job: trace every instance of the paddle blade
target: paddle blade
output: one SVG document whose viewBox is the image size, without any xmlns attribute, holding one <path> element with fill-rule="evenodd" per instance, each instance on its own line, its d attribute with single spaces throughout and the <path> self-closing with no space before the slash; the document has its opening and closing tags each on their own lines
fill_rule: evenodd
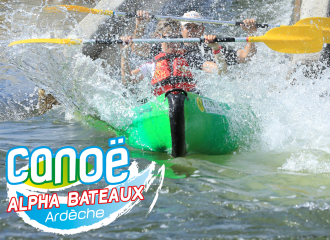
<svg viewBox="0 0 330 240">
<path fill-rule="evenodd" d="M 80 6 L 70 5 L 58 5 L 60 6 L 46 7 L 45 6 L 44 10 L 50 12 L 54 12 L 58 11 L 61 7 L 64 8 L 65 8 L 69 11 L 73 11 L 87 13 L 88 13 L 113 16 L 113 11 L 103 10 L 89 8 Z"/>
<path fill-rule="evenodd" d="M 324 41 L 324 43 L 330 43 L 330 18 L 324 17 L 310 17 L 312 18 L 307 18 L 299 20 L 294 26 L 308 26 L 312 25 L 316 27 L 321 30 L 322 30 Z"/>
<path fill-rule="evenodd" d="M 62 12 L 61 9 L 56 6 L 50 6 L 52 7 L 48 6 L 46 6 L 42 9 L 45 11 L 49 13 L 58 13 Z"/>
<path fill-rule="evenodd" d="M 249 37 L 249 42 L 263 42 L 270 48 L 276 51 L 284 53 L 300 54 L 305 53 L 313 53 L 321 51 L 323 46 L 323 38 L 322 31 L 313 26 L 284 26 L 282 27 L 274 28 L 267 32 L 264 36 L 256 37 Z"/>
<path fill-rule="evenodd" d="M 7 46 L 11 46 L 19 44 L 32 43 L 48 43 L 63 44 L 74 45 L 78 45 L 82 43 L 82 40 L 80 39 L 28 39 L 24 40 L 14 41 Z"/>
</svg>

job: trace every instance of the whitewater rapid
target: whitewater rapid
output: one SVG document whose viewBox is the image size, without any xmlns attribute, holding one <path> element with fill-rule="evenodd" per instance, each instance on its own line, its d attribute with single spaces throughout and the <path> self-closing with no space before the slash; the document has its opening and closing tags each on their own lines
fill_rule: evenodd
<svg viewBox="0 0 330 240">
<path fill-rule="evenodd" d="M 245 104 L 253 111 L 258 123 L 256 131 L 246 139 L 246 144 L 232 154 L 220 156 L 195 155 L 174 159 L 166 154 L 144 152 L 130 148 L 131 157 L 145 165 L 154 160 L 167 163 L 166 173 L 172 172 L 183 179 L 164 178 L 164 186 L 150 219 L 141 218 L 138 209 L 132 219 L 118 219 L 118 223 L 111 228 L 104 228 L 96 232 L 97 236 L 107 236 L 115 230 L 118 238 L 138 237 L 145 238 L 211 238 L 216 236 L 220 238 L 265 238 L 314 236 L 321 237 L 329 234 L 329 210 L 330 134 L 329 113 L 330 95 L 329 71 L 325 65 L 322 73 L 315 78 L 307 78 L 303 65 L 288 78 L 291 55 L 275 52 L 260 42 L 257 46 L 257 53 L 250 62 L 228 67 L 228 74 L 221 77 L 198 72 L 201 92 L 212 99 L 231 104 Z M 65 38 L 67 33 L 74 31 L 79 38 L 78 22 L 85 16 L 67 12 L 55 16 L 43 13 L 44 2 L 32 1 L 25 5 L 13 2 L 1 2 L 4 11 L 0 12 L 1 24 L 0 52 L 1 56 L 0 105 L 0 156 L 3 164 L 7 150 L 20 144 L 33 148 L 45 144 L 57 149 L 65 145 L 75 146 L 79 149 L 93 145 L 107 149 L 107 140 L 114 135 L 112 131 L 100 131 L 87 126 L 75 113 L 96 118 L 116 127 L 125 127 L 130 123 L 131 109 L 140 104 L 136 101 L 143 95 L 152 99 L 147 79 L 134 87 L 139 94 L 135 95 L 121 84 L 120 72 L 117 67 L 106 65 L 106 61 L 100 59 L 93 61 L 81 53 L 81 46 L 74 46 L 43 44 L 18 45 L 12 48 L 6 46 L 12 41 L 31 38 Z M 289 25 L 293 6 L 291 1 L 207 1 L 170 2 L 159 14 L 179 15 L 188 10 L 199 10 L 205 17 L 232 21 L 255 18 L 260 22 Z M 63 104 L 40 117 L 36 112 L 36 87 L 44 88 Z M 21 227 L 23 234 L 38 235 L 16 218 L 0 213 L 1 230 L 20 236 L 16 227 Z M 206 25 L 206 32 L 225 36 L 245 37 L 246 33 L 238 28 L 225 26 L 219 27 Z M 131 69 L 146 61 L 131 54 Z M 245 47 L 243 43 L 237 44 L 227 44 L 234 49 Z M 5 195 L 5 180 L 1 179 L 0 190 Z M 259 29 L 257 35 L 263 35 L 268 29 Z M 96 237 L 90 232 L 80 238 Z M 148 33 L 152 32 L 155 22 L 148 27 Z M 80 2 L 86 6 L 92 7 L 92 4 Z M 6 171 L 2 164 L 1 175 Z M 1 206 L 5 208 L 5 200 Z"/>
</svg>

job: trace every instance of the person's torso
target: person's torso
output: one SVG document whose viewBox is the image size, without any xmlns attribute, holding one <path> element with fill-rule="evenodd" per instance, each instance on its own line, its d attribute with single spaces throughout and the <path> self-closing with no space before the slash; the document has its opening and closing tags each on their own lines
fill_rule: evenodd
<svg viewBox="0 0 330 240">
<path fill-rule="evenodd" d="M 182 51 L 182 53 L 171 54 L 159 53 L 155 58 L 156 65 L 154 74 L 151 83 L 153 85 L 162 82 L 162 85 L 164 85 L 163 82 L 167 82 L 164 84 L 171 84 L 179 82 L 188 82 L 192 80 L 193 76 L 191 72 L 190 67 L 185 57 L 185 55 Z"/>
<path fill-rule="evenodd" d="M 202 69 L 202 66 L 205 61 L 215 62 L 214 53 L 213 55 L 212 49 L 205 44 L 195 45 L 188 45 L 182 44 L 182 48 L 186 50 L 185 57 L 186 61 L 187 59 L 188 64 L 191 68 L 200 69 Z M 237 51 L 229 49 L 229 48 L 221 46 L 221 53 L 224 55 L 227 65 L 233 65 L 238 64 L 237 57 Z M 156 56 L 161 52 L 162 52 L 162 49 L 160 44 L 153 44 L 151 48 L 150 55 L 150 57 L 154 58 Z"/>
<path fill-rule="evenodd" d="M 171 54 L 159 53 L 155 58 L 155 71 L 151 83 L 154 89 L 154 95 L 158 96 L 170 90 L 175 89 L 182 89 L 186 91 L 190 91 L 195 89 L 195 84 L 192 73 L 190 69 L 189 65 L 183 53 L 179 54 Z"/>
</svg>

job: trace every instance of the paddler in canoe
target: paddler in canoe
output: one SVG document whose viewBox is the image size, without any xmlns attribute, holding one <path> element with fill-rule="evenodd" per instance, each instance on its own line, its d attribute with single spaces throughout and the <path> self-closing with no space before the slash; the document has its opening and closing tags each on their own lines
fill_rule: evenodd
<svg viewBox="0 0 330 240">
<path fill-rule="evenodd" d="M 172 89 L 177 88 L 182 89 L 188 92 L 197 92 L 195 81 L 186 57 L 187 50 L 183 48 L 183 44 L 179 43 L 161 43 L 161 52 L 157 55 L 156 55 L 152 61 L 143 65 L 139 68 L 132 71 L 130 69 L 127 57 L 127 51 L 129 45 L 125 46 L 122 55 L 121 63 L 123 82 L 125 84 L 132 83 L 136 83 L 142 80 L 146 76 L 150 74 L 152 78 L 151 83 L 154 95 L 158 96 Z M 205 68 L 203 64 L 203 69 L 208 72 L 216 72 L 219 74 L 226 71 L 227 67 L 224 56 L 220 52 L 218 44 L 213 42 L 216 37 L 215 35 L 205 35 L 204 38 L 209 48 L 213 49 L 215 62 L 209 62 Z M 181 26 L 179 22 L 172 20 L 164 20 L 158 22 L 154 36 L 159 39 L 166 38 L 181 38 Z M 132 38 L 131 36 L 121 38 L 124 42 L 129 43 Z"/>
<path fill-rule="evenodd" d="M 181 43 L 166 43 L 166 37 L 173 38 L 181 37 L 180 24 L 174 20 L 159 21 L 156 29 L 155 36 L 161 39 L 162 52 L 155 56 L 153 61 L 149 64 L 150 66 L 151 79 L 150 84 L 153 88 L 153 92 L 156 97 L 156 101 L 151 101 L 132 109 L 132 122 L 127 126 L 125 126 L 124 134 L 127 138 L 130 146 L 144 150 L 169 153 L 174 157 L 184 157 L 187 153 L 218 154 L 227 154 L 237 149 L 240 143 L 240 137 L 237 133 L 245 134 L 245 121 L 238 121 L 243 123 L 238 124 L 235 112 L 235 119 L 231 118 L 231 108 L 225 103 L 218 102 L 208 98 L 196 94 L 195 89 L 196 86 L 193 74 L 185 56 L 185 51 Z M 137 82 L 141 80 L 139 76 L 134 71 L 141 73 L 141 68 L 130 72 L 127 50 L 130 49 L 130 45 L 126 45 L 122 54 L 122 71 L 124 83 Z M 219 53 L 212 54 L 215 58 L 216 72 L 220 74 L 226 71 L 227 66 L 223 54 Z M 206 44 L 215 51 L 218 47 L 218 43 L 214 43 L 216 36 L 212 35 L 208 36 L 204 36 Z M 121 41 L 129 43 L 132 37 L 121 37 Z M 247 120 L 246 115 L 242 119 Z"/>
<path fill-rule="evenodd" d="M 244 63 L 250 60 L 251 58 L 257 51 L 255 43 L 248 42 L 243 49 L 238 49 L 237 51 L 229 49 L 226 47 L 218 45 L 220 47 L 213 51 L 210 47 L 204 44 L 199 45 L 198 43 L 186 43 L 182 46 L 186 51 L 186 58 L 190 67 L 206 70 L 214 68 L 214 64 L 209 63 L 215 63 L 213 54 L 220 49 L 220 52 L 225 58 L 227 65 L 233 65 L 239 63 Z M 181 26 L 181 34 L 183 38 L 199 38 L 203 36 L 205 28 L 203 23 L 184 22 L 180 22 Z M 153 58 L 161 52 L 161 46 L 158 44 L 149 44 L 136 44 L 132 45 L 133 52 L 141 57 Z M 146 24 L 150 21 L 149 13 L 145 11 L 140 10 L 137 11 L 136 26 L 133 37 L 135 39 L 142 38 Z M 241 24 L 241 28 L 251 36 L 255 35 L 257 30 L 256 25 L 256 21 L 253 19 L 244 19 L 244 25 Z M 201 14 L 195 11 L 191 11 L 184 14 L 183 17 L 188 18 L 202 18 Z"/>
</svg>

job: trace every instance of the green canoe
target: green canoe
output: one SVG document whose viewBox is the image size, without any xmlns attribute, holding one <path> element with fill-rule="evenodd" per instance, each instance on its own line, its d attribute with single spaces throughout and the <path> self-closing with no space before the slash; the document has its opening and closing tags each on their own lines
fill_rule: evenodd
<svg viewBox="0 0 330 240">
<path fill-rule="evenodd" d="M 118 135 L 124 135 L 127 139 L 127 144 L 135 148 L 149 151 L 162 152 L 166 152 L 175 157 L 185 156 L 186 154 L 197 153 L 216 155 L 229 153 L 235 151 L 244 138 L 243 136 L 247 136 L 252 130 L 248 120 L 250 113 L 246 114 L 231 108 L 226 103 L 220 103 L 211 99 L 195 94 L 176 89 L 176 93 L 172 90 L 157 97 L 156 101 L 152 101 L 133 109 L 134 115 L 132 122 L 124 131 L 118 131 Z"/>
</svg>

